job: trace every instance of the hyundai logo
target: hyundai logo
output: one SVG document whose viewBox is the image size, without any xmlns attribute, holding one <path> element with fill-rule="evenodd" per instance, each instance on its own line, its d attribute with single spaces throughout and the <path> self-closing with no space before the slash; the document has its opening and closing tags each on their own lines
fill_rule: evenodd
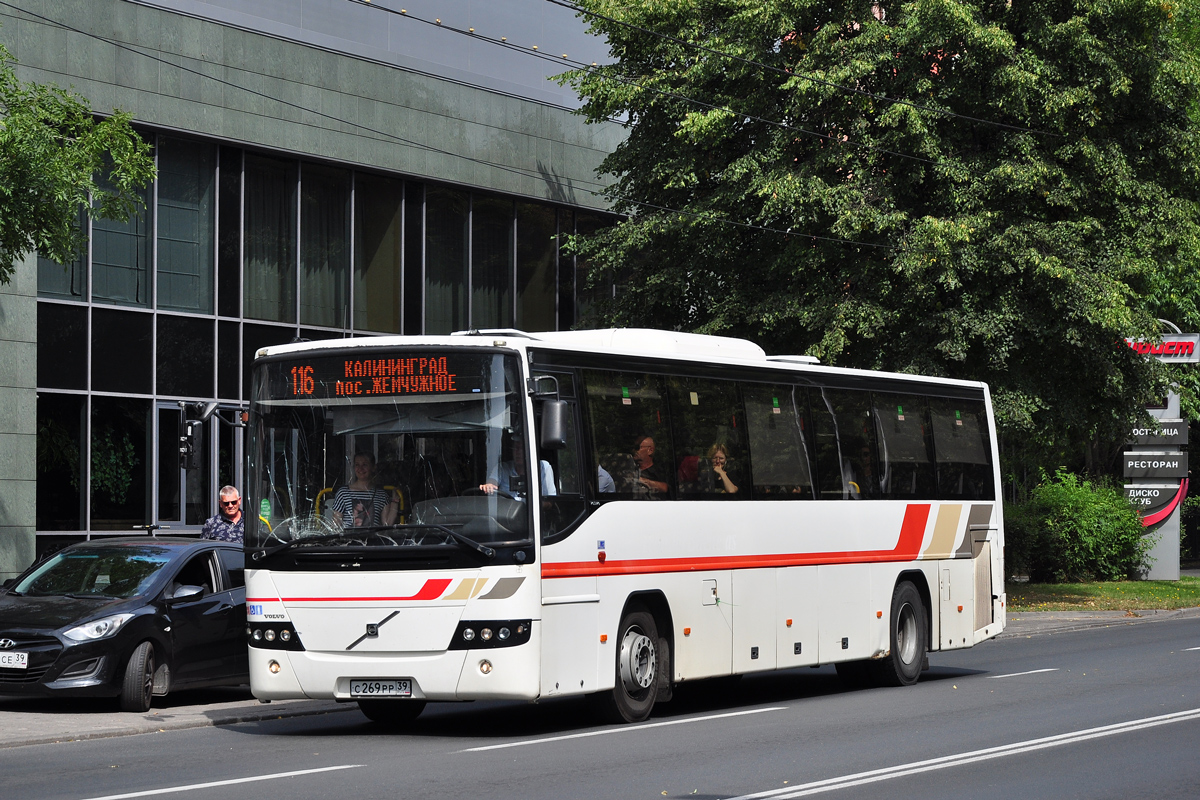
<svg viewBox="0 0 1200 800">
<path fill-rule="evenodd" d="M 0 640 L 0 649 L 10 649 L 16 646 L 16 643 L 13 639 L 5 638 Z"/>
</svg>

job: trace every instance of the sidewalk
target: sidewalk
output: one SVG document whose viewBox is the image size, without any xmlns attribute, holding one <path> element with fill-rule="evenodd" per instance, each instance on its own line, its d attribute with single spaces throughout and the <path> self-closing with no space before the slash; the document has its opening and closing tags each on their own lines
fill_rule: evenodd
<svg viewBox="0 0 1200 800">
<path fill-rule="evenodd" d="M 1147 623 L 1175 619 L 1200 618 L 1200 607 L 1173 610 L 1107 611 L 1059 611 L 1037 612 L 1009 612 L 1005 631 L 998 635 L 998 639 L 1044 635 L 1102 627 Z"/>
<path fill-rule="evenodd" d="M 116 700 L 95 699 L 81 700 L 22 698 L 0 695 L 0 748 L 120 736 L 302 716 L 359 711 L 356 704 L 309 700 L 288 700 L 262 704 L 252 697 L 246 688 L 187 692 L 165 698 L 155 698 L 154 706 L 146 713 L 116 711 Z"/>
<path fill-rule="evenodd" d="M 145 714 L 115 711 L 115 700 L 49 700 L 0 696 L 0 748 L 120 736 L 320 714 L 359 713 L 356 704 L 309 700 L 277 701 L 263 705 L 251 696 L 246 688 L 190 692 L 155 699 L 155 707 Z M 1010 614 L 1000 639 L 1055 634 L 1086 629 L 1200 617 L 1200 607 L 1180 610 L 1126 612 L 1120 611 L 1033 612 Z"/>
</svg>

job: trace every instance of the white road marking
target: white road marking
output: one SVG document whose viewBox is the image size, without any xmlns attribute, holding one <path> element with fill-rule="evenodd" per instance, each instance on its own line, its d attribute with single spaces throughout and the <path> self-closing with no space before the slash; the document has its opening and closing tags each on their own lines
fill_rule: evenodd
<svg viewBox="0 0 1200 800">
<path fill-rule="evenodd" d="M 647 729 L 742 716 L 786 709 L 786 707 L 768 707 L 757 709 L 696 717 L 632 726 L 620 726 L 582 733 L 511 742 L 503 744 L 484 746 L 466 749 L 458 752 L 479 752 L 546 743 L 574 739 L 620 733 L 632 733 Z"/>
<path fill-rule="evenodd" d="M 86 800 L 124 800 L 128 798 L 144 797 L 162 794 L 241 784 L 328 772 L 362 767 L 366 765 L 350 764 L 313 769 L 302 770 L 195 784 L 175 786 L 100 797 L 86 798 Z"/>
<path fill-rule="evenodd" d="M 757 800 L 761 798 L 785 800 L 927 772 L 1110 736 L 1173 723 L 1200 719 L 1200 708 L 1088 729 L 917 762 L 838 777 L 810 783 L 739 796 L 728 800 Z"/>
<path fill-rule="evenodd" d="M 1029 671 L 991 676 L 987 676 L 991 679 L 1006 678 L 1047 672 L 1058 671 L 1058 668 L 1046 668 L 1042 669 L 1032 670 Z"/>
<path fill-rule="evenodd" d="M 1200 650 L 1200 647 L 1192 647 L 1194 648 L 1188 648 L 1184 650 L 1186 651 L 1196 651 Z"/>
</svg>

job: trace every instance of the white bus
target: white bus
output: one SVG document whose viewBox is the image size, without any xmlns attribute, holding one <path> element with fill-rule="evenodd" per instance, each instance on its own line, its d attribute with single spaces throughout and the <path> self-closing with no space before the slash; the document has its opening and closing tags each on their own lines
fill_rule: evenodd
<svg viewBox="0 0 1200 800">
<path fill-rule="evenodd" d="M 996 438 L 988 386 L 978 383 L 826 367 L 805 356 L 770 356 L 748 341 L 650 330 L 617 329 L 569 332 L 474 331 L 450 336 L 367 338 L 266 347 L 255 359 L 246 535 L 248 624 L 252 691 L 259 699 L 326 698 L 357 702 L 370 719 L 400 724 L 418 715 L 428 702 L 591 695 L 606 719 L 640 721 L 681 682 L 829 663 L 848 681 L 912 685 L 928 662 L 927 651 L 969 647 L 1004 630 L 1003 533 Z"/>
</svg>

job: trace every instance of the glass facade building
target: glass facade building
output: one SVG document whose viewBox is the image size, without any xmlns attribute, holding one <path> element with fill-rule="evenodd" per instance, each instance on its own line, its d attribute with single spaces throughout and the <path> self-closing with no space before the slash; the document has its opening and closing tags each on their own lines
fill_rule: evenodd
<svg viewBox="0 0 1200 800">
<path fill-rule="evenodd" d="M 243 429 L 235 424 L 247 399 L 251 361 L 258 348 L 299 339 L 445 333 L 469 328 L 512 327 L 533 331 L 585 326 L 596 289 L 586 289 L 586 263 L 563 252 L 563 235 L 594 230 L 608 221 L 594 169 L 624 136 L 620 125 L 584 125 L 569 91 L 547 78 L 565 68 L 443 30 L 426 31 L 375 8 L 332 0 L 303 0 L 299 16 L 268 0 L 92 0 L 70 12 L 48 6 L 36 15 L 0 8 L 0 40 L 18 59 L 18 79 L 73 87 L 97 109 L 130 110 L 136 128 L 153 146 L 158 178 L 143 191 L 144 210 L 126 223 L 81 217 L 88 244 L 69 265 L 29 255 L 9 286 L 0 286 L 0 336 L 8 359 L 0 359 L 0 445 L 9 466 L 0 487 L 0 578 L 12 576 L 36 556 L 82 538 L 161 526 L 192 533 L 214 512 L 218 487 L 243 482 Z M 539 0 L 515 0 L 499 6 L 444 0 L 439 16 L 498 36 L 520 34 L 591 62 L 607 50 L 570 11 L 549 9 Z M 183 469 L 178 440 L 200 404 L 215 404 L 218 412 L 199 428 L 197 468 Z"/>
</svg>

